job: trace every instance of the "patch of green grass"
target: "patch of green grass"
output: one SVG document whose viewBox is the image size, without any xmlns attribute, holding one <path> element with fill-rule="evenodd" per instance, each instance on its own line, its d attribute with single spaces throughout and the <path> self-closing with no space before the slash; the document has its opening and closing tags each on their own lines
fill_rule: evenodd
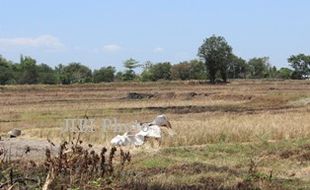
<svg viewBox="0 0 310 190">
<path fill-rule="evenodd" d="M 159 157 L 155 156 L 157 157 L 153 157 L 148 159 L 143 160 L 141 164 L 143 166 L 146 168 L 150 169 L 151 168 L 164 168 L 168 167 L 174 163 L 173 160 L 169 159 L 170 158 Z"/>
<path fill-rule="evenodd" d="M 294 140 L 285 140 L 273 142 L 264 141 L 253 143 L 222 143 L 199 146 L 175 147 L 171 147 L 163 148 L 158 152 L 150 154 L 140 153 L 133 158 L 134 162 L 132 166 L 144 172 L 149 172 L 146 178 L 155 184 L 162 184 L 166 186 L 170 184 L 200 184 L 203 179 L 223 179 L 219 183 L 225 186 L 230 187 L 237 185 L 240 181 L 252 183 L 259 186 L 260 184 L 259 180 L 263 180 L 265 185 L 270 185 L 271 189 L 276 189 L 280 187 L 283 189 L 309 189 L 310 180 L 302 180 L 297 177 L 291 177 L 293 171 L 298 171 L 309 166 L 309 161 L 302 164 L 294 157 L 287 159 L 280 156 L 281 152 L 287 150 L 303 149 L 306 145 L 308 149 L 310 139 L 296 139 Z M 251 159 L 255 162 L 256 173 L 248 174 L 250 167 Z M 266 188 L 263 184 L 262 189 Z M 204 167 L 201 170 L 200 166 Z"/>
</svg>

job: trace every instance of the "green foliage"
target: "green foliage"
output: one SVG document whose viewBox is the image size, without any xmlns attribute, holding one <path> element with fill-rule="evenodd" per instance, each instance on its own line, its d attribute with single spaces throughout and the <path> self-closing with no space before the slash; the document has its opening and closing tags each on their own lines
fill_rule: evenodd
<svg viewBox="0 0 310 190">
<path fill-rule="evenodd" d="M 154 64 L 150 61 L 146 61 L 142 66 L 143 70 L 140 76 L 140 80 L 144 82 L 147 81 L 152 81 L 152 73 L 150 71 L 150 67 Z"/>
<path fill-rule="evenodd" d="M 95 83 L 104 82 L 110 82 L 114 81 L 114 75 L 116 71 L 114 67 L 109 66 L 107 67 L 103 67 L 98 70 L 95 70 L 93 74 L 94 81 Z"/>
<path fill-rule="evenodd" d="M 227 80 L 227 70 L 232 57 L 232 49 L 226 41 L 224 37 L 220 36 L 216 36 L 214 35 L 209 38 L 206 39 L 200 47 L 198 51 L 198 56 L 204 59 L 209 76 L 210 82 L 214 84 L 216 77 L 216 73 L 219 72 L 224 82 L 228 81 Z"/>
<path fill-rule="evenodd" d="M 150 81 L 165 80 L 170 80 L 171 78 L 171 64 L 168 62 L 162 62 L 164 63 L 150 64 L 144 68 L 144 70 L 141 75 L 141 80 L 144 81 Z"/>
<path fill-rule="evenodd" d="M 178 64 L 173 65 L 171 69 L 171 73 L 173 81 L 174 80 L 188 80 L 190 77 L 190 72 L 191 64 L 186 61 L 184 62 L 182 62 Z"/>
<path fill-rule="evenodd" d="M 12 82 L 13 75 L 12 64 L 1 56 L 0 57 L 0 83 L 1 85 L 8 84 L 9 84 L 11 80 Z"/>
<path fill-rule="evenodd" d="M 120 71 L 116 73 L 115 76 L 115 81 L 122 81 L 123 79 L 123 72 Z"/>
<path fill-rule="evenodd" d="M 134 80 L 136 76 L 135 72 L 134 71 L 135 68 L 139 66 L 137 61 L 135 59 L 131 58 L 129 59 L 124 62 L 124 66 L 126 69 L 126 70 L 122 76 L 122 80 L 127 81 Z"/>
<path fill-rule="evenodd" d="M 260 58 L 254 58 L 250 59 L 248 63 L 250 68 L 251 78 L 264 78 L 269 77 L 270 66 L 269 61 L 269 57 L 262 57 Z"/>
<path fill-rule="evenodd" d="M 122 78 L 122 80 L 125 81 L 131 81 L 135 79 L 136 77 L 136 75 L 134 71 L 132 70 L 127 70 L 123 73 Z"/>
<path fill-rule="evenodd" d="M 50 67 L 48 65 L 44 64 L 39 64 L 37 68 L 38 68 L 39 78 L 39 83 L 46 84 L 57 84 L 58 81 L 56 75 L 55 71 Z"/>
<path fill-rule="evenodd" d="M 277 69 L 274 65 L 273 67 L 270 67 L 269 70 L 269 78 L 276 78 L 277 74 Z"/>
<path fill-rule="evenodd" d="M 286 79 L 290 79 L 292 75 L 293 71 L 291 69 L 287 68 L 282 68 L 277 71 L 277 76 L 276 74 L 277 78 Z"/>
<path fill-rule="evenodd" d="M 294 72 L 292 74 L 292 78 L 297 79 L 302 79 L 303 77 L 303 75 L 309 75 L 310 73 L 310 56 L 308 55 L 303 54 L 300 54 L 296 55 L 292 55 L 292 56 L 288 58 L 288 63 L 289 61 L 290 65 L 294 70 Z"/>
<path fill-rule="evenodd" d="M 190 72 L 189 79 L 193 79 L 202 80 L 207 78 L 207 73 L 205 64 L 201 61 L 197 60 L 192 60 L 189 62 L 191 66 L 190 68 Z"/>
<path fill-rule="evenodd" d="M 171 69 L 171 73 L 173 81 L 174 80 L 181 80 L 202 79 L 206 79 L 207 75 L 204 63 L 198 60 L 193 60 L 189 61 L 185 61 L 178 64 L 173 65 Z"/>
<path fill-rule="evenodd" d="M 155 158 L 146 159 L 148 160 L 143 160 L 141 164 L 144 165 L 142 166 L 149 169 L 150 168 L 165 168 L 172 164 L 174 162 L 171 159 L 167 158 L 157 157 L 153 157 Z"/>
<path fill-rule="evenodd" d="M 127 60 L 124 62 L 124 67 L 128 69 L 128 70 L 132 70 L 136 68 L 137 66 L 138 68 L 138 61 L 134 60 L 136 59 L 131 58 Z"/>
<path fill-rule="evenodd" d="M 24 84 L 34 84 L 38 83 L 39 79 L 39 76 L 36 63 L 36 60 L 30 57 L 25 57 L 21 56 L 20 64 L 18 69 L 21 74 L 20 78 L 19 79 L 19 83 Z"/>
<path fill-rule="evenodd" d="M 203 43 L 199 48 L 197 55 L 205 61 L 196 60 L 184 61 L 177 64 L 172 64 L 168 62 L 153 63 L 148 61 L 141 66 L 135 59 L 131 58 L 123 62 L 126 71 L 121 72 L 117 72 L 115 68 L 111 66 L 103 67 L 93 72 L 86 66 L 79 63 L 72 63 L 65 65 L 60 64 L 53 68 L 44 63 L 37 65 L 36 60 L 27 56 L 20 56 L 20 63 L 13 63 L 7 60 L 0 55 L 0 85 L 11 84 L 65 84 L 95 82 L 96 83 L 102 82 L 125 81 L 139 80 L 144 81 L 171 80 L 203 80 L 209 78 L 211 83 L 215 83 L 220 78 L 226 83 L 227 78 L 236 79 L 243 79 L 250 78 L 259 79 L 263 78 L 300 79 L 307 78 L 310 74 L 310 56 L 303 54 L 293 55 L 287 59 L 293 69 L 285 68 L 278 69 L 274 66 L 269 65 L 269 57 L 256 57 L 247 61 L 242 58 L 237 56 L 232 53 L 232 49 L 223 36 L 213 36 L 206 38 Z M 135 71 L 136 68 L 142 66 L 143 70 L 141 74 L 137 74 Z"/>
<path fill-rule="evenodd" d="M 232 59 L 228 67 L 228 78 L 234 78 L 232 79 L 241 78 L 246 78 L 249 72 L 249 66 L 245 60 L 240 57 L 238 57 L 234 55 L 233 54 Z"/>
<path fill-rule="evenodd" d="M 90 69 L 86 66 L 83 65 L 79 63 L 71 63 L 67 66 L 63 67 L 60 73 L 61 77 L 61 80 L 62 84 L 66 84 L 79 83 L 91 82 L 92 78 L 92 73 Z"/>
</svg>

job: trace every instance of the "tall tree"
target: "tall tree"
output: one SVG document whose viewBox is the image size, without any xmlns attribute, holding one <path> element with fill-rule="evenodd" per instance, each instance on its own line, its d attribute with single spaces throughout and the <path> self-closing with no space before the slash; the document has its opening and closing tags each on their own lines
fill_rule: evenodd
<svg viewBox="0 0 310 190">
<path fill-rule="evenodd" d="M 36 61 L 36 60 L 32 58 L 27 56 L 25 57 L 21 56 L 19 67 L 19 69 L 21 73 L 21 75 L 19 79 L 19 83 L 24 84 L 33 84 L 38 83 L 39 79 L 38 80 L 39 76 L 37 68 Z"/>
<path fill-rule="evenodd" d="M 12 63 L 8 61 L 0 55 L 0 84 L 2 85 L 10 83 L 14 80 L 13 77 Z"/>
<path fill-rule="evenodd" d="M 198 56 L 199 56 L 204 59 L 211 83 L 214 83 L 216 78 L 216 73 L 219 71 L 222 78 L 225 83 L 227 80 L 227 73 L 228 66 L 231 60 L 232 54 L 232 49 L 230 45 L 226 42 L 225 38 L 221 36 L 216 36 L 214 35 L 209 38 L 205 39 L 203 43 L 200 47 L 198 51 Z"/>
<path fill-rule="evenodd" d="M 308 55 L 303 54 L 299 54 L 297 55 L 292 55 L 292 56 L 288 58 L 288 63 L 289 61 L 290 65 L 294 70 L 292 77 L 295 79 L 302 79 L 303 75 L 309 75 L 310 73 L 310 56 Z"/>
<path fill-rule="evenodd" d="M 124 62 L 124 66 L 126 69 L 124 74 L 123 75 L 123 80 L 127 81 L 132 80 L 136 77 L 136 75 L 134 71 L 135 68 L 139 66 L 137 61 L 135 59 L 131 58 L 129 59 Z"/>
</svg>

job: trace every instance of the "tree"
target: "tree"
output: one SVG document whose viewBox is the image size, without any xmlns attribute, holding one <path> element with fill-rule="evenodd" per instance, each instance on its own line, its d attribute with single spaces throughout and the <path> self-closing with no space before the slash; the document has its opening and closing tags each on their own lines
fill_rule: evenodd
<svg viewBox="0 0 310 190">
<path fill-rule="evenodd" d="M 44 84 L 57 84 L 58 81 L 57 80 L 55 69 L 54 71 L 51 67 L 46 64 L 43 64 L 43 63 L 37 66 L 37 68 L 39 77 L 38 78 L 38 82 Z"/>
<path fill-rule="evenodd" d="M 126 81 L 133 80 L 136 76 L 136 75 L 134 71 L 135 68 L 139 66 L 137 61 L 135 59 L 131 58 L 129 59 L 124 62 L 124 66 L 126 69 L 124 74 L 123 75 L 123 80 Z"/>
<path fill-rule="evenodd" d="M 13 76 L 12 63 L 8 61 L 5 59 L 0 55 L 0 84 L 2 85 L 11 83 L 12 80 L 13 82 Z"/>
<path fill-rule="evenodd" d="M 202 80 L 207 78 L 206 66 L 205 65 L 202 61 L 196 60 L 192 60 L 189 62 L 190 66 L 189 75 L 189 79 L 193 79 Z"/>
<path fill-rule="evenodd" d="M 170 68 L 171 70 L 171 64 L 168 62 L 164 62 L 162 63 L 158 63 L 151 66 L 149 70 L 151 74 L 151 79 L 152 81 L 156 81 L 161 79 L 166 80 L 170 80 L 171 78 L 171 73 Z"/>
<path fill-rule="evenodd" d="M 159 63 L 153 64 L 149 62 L 147 62 L 147 66 L 145 63 L 143 72 L 141 74 L 141 80 L 144 81 L 156 81 L 161 79 L 166 80 L 170 80 L 171 78 L 171 64 L 168 62 Z"/>
<path fill-rule="evenodd" d="M 222 78 L 225 83 L 227 80 L 227 74 L 226 72 L 232 56 L 232 48 L 229 46 L 224 37 L 220 36 L 216 36 L 214 35 L 209 38 L 206 39 L 200 47 L 198 51 L 198 56 L 204 59 L 211 83 L 214 83 L 216 78 L 216 73 L 219 71 Z"/>
<path fill-rule="evenodd" d="M 277 72 L 276 77 L 282 79 L 290 79 L 292 75 L 293 72 L 294 71 L 288 68 L 280 68 Z"/>
<path fill-rule="evenodd" d="M 123 79 L 123 72 L 119 71 L 115 74 L 115 79 L 113 80 L 118 81 L 122 81 Z"/>
<path fill-rule="evenodd" d="M 152 81 L 152 73 L 150 72 L 150 68 L 151 68 L 153 64 L 151 61 L 147 61 L 141 66 L 143 69 L 143 70 L 140 76 L 140 80 L 145 82 L 146 81 Z"/>
<path fill-rule="evenodd" d="M 19 83 L 24 84 L 34 84 L 38 83 L 39 79 L 38 81 L 39 76 L 36 63 L 36 60 L 32 58 L 27 56 L 25 57 L 21 56 L 20 60 L 19 69 L 20 73 L 21 71 L 21 75 L 19 79 Z"/>
<path fill-rule="evenodd" d="M 62 68 L 61 73 L 61 80 L 62 84 L 80 83 L 91 82 L 92 78 L 92 73 L 90 69 L 86 66 L 83 65 L 79 63 L 70 63 L 69 65 Z"/>
<path fill-rule="evenodd" d="M 173 65 L 171 69 L 171 76 L 173 80 L 182 80 L 201 79 L 206 79 L 207 76 L 205 66 L 203 62 L 198 60 L 193 60 L 189 61 L 185 61 L 178 64 Z"/>
<path fill-rule="evenodd" d="M 300 54 L 296 55 L 292 55 L 292 56 L 288 58 L 288 63 L 289 61 L 290 65 L 294 70 L 294 72 L 292 74 L 292 78 L 297 79 L 302 79 L 303 75 L 309 75 L 310 73 L 310 56 L 303 54 Z"/>
<path fill-rule="evenodd" d="M 58 83 L 62 83 L 63 85 L 63 80 L 65 80 L 64 77 L 63 70 L 65 66 L 62 64 L 58 64 L 58 66 L 56 66 L 54 70 L 55 70 L 55 75 L 57 82 Z"/>
<path fill-rule="evenodd" d="M 249 66 L 250 68 L 251 78 L 257 78 L 255 79 L 261 78 L 265 78 L 269 76 L 270 69 L 269 58 L 270 57 L 263 57 L 259 58 L 253 58 L 248 61 Z"/>
<path fill-rule="evenodd" d="M 93 74 L 94 81 L 95 83 L 104 82 L 110 82 L 114 81 L 114 79 L 115 75 L 114 77 L 115 71 L 116 73 L 115 67 L 110 66 L 106 67 L 103 67 L 98 70 L 95 70 Z"/>
<path fill-rule="evenodd" d="M 240 57 L 236 57 L 238 56 L 233 55 L 230 63 L 228 67 L 228 77 L 231 78 L 246 78 L 247 75 L 249 71 L 249 67 L 246 61 Z"/>
<path fill-rule="evenodd" d="M 173 80 L 189 80 L 190 78 L 190 74 L 191 64 L 186 61 L 184 62 L 182 62 L 178 64 L 173 65 L 171 69 L 171 75 Z"/>
<path fill-rule="evenodd" d="M 272 68 L 270 65 L 269 70 L 268 77 L 271 78 L 276 78 L 277 73 L 277 69 L 276 66 L 272 66 Z"/>
</svg>

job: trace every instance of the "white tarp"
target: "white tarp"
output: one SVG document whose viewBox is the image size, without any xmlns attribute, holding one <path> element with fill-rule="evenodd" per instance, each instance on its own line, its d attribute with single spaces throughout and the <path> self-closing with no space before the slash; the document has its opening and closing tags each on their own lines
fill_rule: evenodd
<svg viewBox="0 0 310 190">
<path fill-rule="evenodd" d="M 146 137 L 161 138 L 161 130 L 159 126 L 155 125 L 150 125 L 152 126 L 143 127 L 141 130 L 141 131 L 134 135 L 126 133 L 122 135 L 118 135 L 114 137 L 111 141 L 111 144 L 114 146 L 125 146 L 132 145 L 139 146 L 143 144 L 144 144 L 144 138 Z"/>
<path fill-rule="evenodd" d="M 126 133 L 122 135 L 118 135 L 111 140 L 111 144 L 114 146 L 123 146 L 134 145 L 138 146 L 144 144 L 144 141 L 145 137 L 160 138 L 161 138 L 161 130 L 160 126 L 166 126 L 170 128 L 171 128 L 171 126 L 166 116 L 164 115 L 158 115 L 153 121 L 149 123 L 145 123 L 139 126 L 140 127 L 140 131 L 136 134 L 132 134 L 127 132 Z"/>
<path fill-rule="evenodd" d="M 136 134 L 144 137 L 148 137 L 161 138 L 161 130 L 159 126 L 157 125 L 149 125 L 147 124 L 141 127 L 143 128 Z"/>
<path fill-rule="evenodd" d="M 111 141 L 111 144 L 114 146 L 126 146 L 131 144 L 130 139 L 128 137 L 127 133 L 123 134 L 125 135 L 118 135 L 114 137 Z"/>
</svg>

